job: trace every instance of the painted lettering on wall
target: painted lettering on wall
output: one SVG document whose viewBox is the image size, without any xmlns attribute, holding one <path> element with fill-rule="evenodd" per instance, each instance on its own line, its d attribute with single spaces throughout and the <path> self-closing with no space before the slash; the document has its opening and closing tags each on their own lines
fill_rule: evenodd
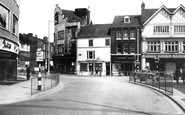
<svg viewBox="0 0 185 115">
<path fill-rule="evenodd" d="M 7 40 L 3 39 L 0 38 L 0 50 L 8 51 L 14 53 L 18 54 L 18 50 L 19 48 L 17 47 L 19 46 L 14 43 Z"/>
</svg>

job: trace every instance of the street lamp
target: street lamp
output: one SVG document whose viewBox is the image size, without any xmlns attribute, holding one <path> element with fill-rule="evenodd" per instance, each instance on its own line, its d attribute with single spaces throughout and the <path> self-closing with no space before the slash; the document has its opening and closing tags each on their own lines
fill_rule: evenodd
<svg viewBox="0 0 185 115">
<path fill-rule="evenodd" d="M 159 62 L 159 58 L 157 54 L 155 57 L 156 70 L 158 73 L 159 68 L 159 64 L 158 66 Z"/>
<path fill-rule="evenodd" d="M 49 51 L 51 50 L 50 47 L 50 22 L 55 22 L 52 20 L 48 20 L 48 64 L 47 62 L 48 66 L 48 74 L 50 74 L 50 56 L 51 52 Z"/>
</svg>

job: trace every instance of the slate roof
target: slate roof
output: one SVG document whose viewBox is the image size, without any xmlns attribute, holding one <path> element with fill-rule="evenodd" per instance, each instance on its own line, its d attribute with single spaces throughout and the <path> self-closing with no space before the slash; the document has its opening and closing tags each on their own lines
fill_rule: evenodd
<svg viewBox="0 0 185 115">
<path fill-rule="evenodd" d="M 142 22 L 146 22 L 158 9 L 144 9 L 142 16 Z M 172 13 L 177 9 L 175 8 L 167 8 L 167 10 L 171 13 Z"/>
<path fill-rule="evenodd" d="M 120 16 L 115 16 L 111 27 L 131 27 L 140 26 L 140 21 L 141 23 L 140 18 L 141 20 L 141 15 L 124 15 Z M 127 16 L 130 18 L 130 23 L 124 23 L 124 17 Z"/>
<path fill-rule="evenodd" d="M 76 11 L 66 10 L 62 9 L 62 14 L 64 14 L 65 19 L 67 16 L 68 22 L 74 22 L 74 20 L 80 22 L 82 19 L 73 13 Z"/>
<path fill-rule="evenodd" d="M 78 34 L 78 38 L 87 38 L 102 37 L 108 37 L 109 35 L 108 34 L 111 24 L 97 24 L 93 25 L 88 25 L 81 27 L 80 32 Z"/>
</svg>

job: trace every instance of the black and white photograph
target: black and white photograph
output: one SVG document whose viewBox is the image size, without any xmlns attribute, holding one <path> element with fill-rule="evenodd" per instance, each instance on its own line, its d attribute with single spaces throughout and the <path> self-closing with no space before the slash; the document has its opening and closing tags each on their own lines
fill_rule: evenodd
<svg viewBox="0 0 185 115">
<path fill-rule="evenodd" d="M 185 115 L 185 0 L 0 0 L 0 115 Z"/>
</svg>

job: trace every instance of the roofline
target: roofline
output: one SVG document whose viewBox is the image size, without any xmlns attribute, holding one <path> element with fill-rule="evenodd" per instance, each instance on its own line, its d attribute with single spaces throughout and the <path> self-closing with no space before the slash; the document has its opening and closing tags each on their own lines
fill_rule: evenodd
<svg viewBox="0 0 185 115">
<path fill-rule="evenodd" d="M 185 8 L 181 3 L 172 14 L 163 4 L 150 18 L 145 21 L 143 25 L 145 26 L 158 12 L 163 8 L 171 15 L 176 13 L 180 8 L 184 8 L 183 9 L 185 12 Z"/>
</svg>

